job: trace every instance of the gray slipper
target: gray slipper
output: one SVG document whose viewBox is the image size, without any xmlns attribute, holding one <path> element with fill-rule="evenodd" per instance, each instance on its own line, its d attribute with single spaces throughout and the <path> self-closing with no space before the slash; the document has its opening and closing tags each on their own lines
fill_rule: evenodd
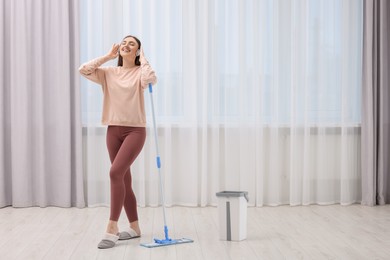
<svg viewBox="0 0 390 260">
<path fill-rule="evenodd" d="M 100 249 L 106 249 L 114 247 L 119 238 L 119 236 L 113 234 L 105 233 L 102 240 L 99 242 L 98 247 Z"/>
<path fill-rule="evenodd" d="M 135 230 L 129 227 L 128 226 L 127 230 L 119 233 L 119 240 L 126 240 L 135 238 L 139 238 L 140 236 L 141 235 L 137 234 Z"/>
</svg>

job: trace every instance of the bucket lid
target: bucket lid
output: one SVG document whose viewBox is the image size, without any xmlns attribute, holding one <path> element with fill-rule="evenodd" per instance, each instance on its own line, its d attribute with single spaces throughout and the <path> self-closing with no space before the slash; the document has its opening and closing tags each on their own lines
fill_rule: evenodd
<svg viewBox="0 0 390 260">
<path fill-rule="evenodd" d="M 249 201 L 248 196 L 248 192 L 246 191 L 220 191 L 222 192 L 217 192 L 216 195 L 218 197 L 245 197 L 246 200 Z"/>
</svg>

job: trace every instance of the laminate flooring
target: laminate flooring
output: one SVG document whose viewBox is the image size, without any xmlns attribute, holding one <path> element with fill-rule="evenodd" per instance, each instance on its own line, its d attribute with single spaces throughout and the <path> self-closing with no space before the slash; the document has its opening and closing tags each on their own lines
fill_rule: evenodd
<svg viewBox="0 0 390 260">
<path fill-rule="evenodd" d="M 104 259 L 150 259 L 167 260 L 181 259 L 185 260 L 200 259 L 251 259 L 390 259 L 390 205 L 373 207 L 367 207 L 355 204 L 350 206 L 331 205 L 327 206 L 313 205 L 309 206 L 249 207 L 247 222 L 247 239 L 240 242 L 220 241 L 218 230 L 218 209 L 214 207 L 172 207 L 166 209 L 170 237 L 175 238 L 185 237 L 193 239 L 193 243 L 148 249 L 140 246 L 140 242 L 151 242 L 154 236 L 163 238 L 163 225 L 162 208 L 139 208 L 139 216 L 142 233 L 141 238 L 118 242 L 114 249 L 98 250 L 97 245 L 104 233 L 109 213 L 109 207 L 82 208 L 69 208 L 47 207 L 16 208 L 8 207 L 0 209 L 0 259 L 48 259 L 52 260 L 69 259 L 81 260 Z M 124 211 L 119 221 L 120 229 L 127 225 Z"/>
</svg>

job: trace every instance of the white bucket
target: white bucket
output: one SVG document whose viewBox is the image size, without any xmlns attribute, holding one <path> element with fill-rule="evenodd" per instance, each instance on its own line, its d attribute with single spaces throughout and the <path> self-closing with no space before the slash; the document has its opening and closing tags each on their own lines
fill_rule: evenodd
<svg viewBox="0 0 390 260">
<path fill-rule="evenodd" d="M 219 225 L 219 236 L 221 240 L 234 241 L 240 241 L 246 239 L 247 233 L 247 212 L 248 192 L 238 191 L 223 191 L 215 194 L 218 198 Z"/>
</svg>

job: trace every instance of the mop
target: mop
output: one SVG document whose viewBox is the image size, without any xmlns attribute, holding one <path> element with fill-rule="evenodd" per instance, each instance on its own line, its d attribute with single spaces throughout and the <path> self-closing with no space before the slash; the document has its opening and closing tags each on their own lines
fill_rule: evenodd
<svg viewBox="0 0 390 260">
<path fill-rule="evenodd" d="M 153 84 L 149 83 L 149 90 L 151 102 L 151 106 L 153 118 L 153 124 L 155 140 L 156 152 L 156 158 L 159 177 L 160 187 L 160 193 L 162 204 L 163 213 L 164 221 L 164 228 L 165 238 L 161 239 L 154 238 L 154 242 L 146 243 L 141 243 L 141 247 L 142 246 L 149 248 L 159 247 L 164 246 L 195 242 L 191 239 L 185 238 L 175 239 L 169 238 L 168 229 L 166 221 L 165 207 L 164 192 L 162 179 L 161 174 L 161 162 L 158 149 L 157 130 L 156 126 L 154 108 L 152 90 L 152 85 Z"/>
</svg>

